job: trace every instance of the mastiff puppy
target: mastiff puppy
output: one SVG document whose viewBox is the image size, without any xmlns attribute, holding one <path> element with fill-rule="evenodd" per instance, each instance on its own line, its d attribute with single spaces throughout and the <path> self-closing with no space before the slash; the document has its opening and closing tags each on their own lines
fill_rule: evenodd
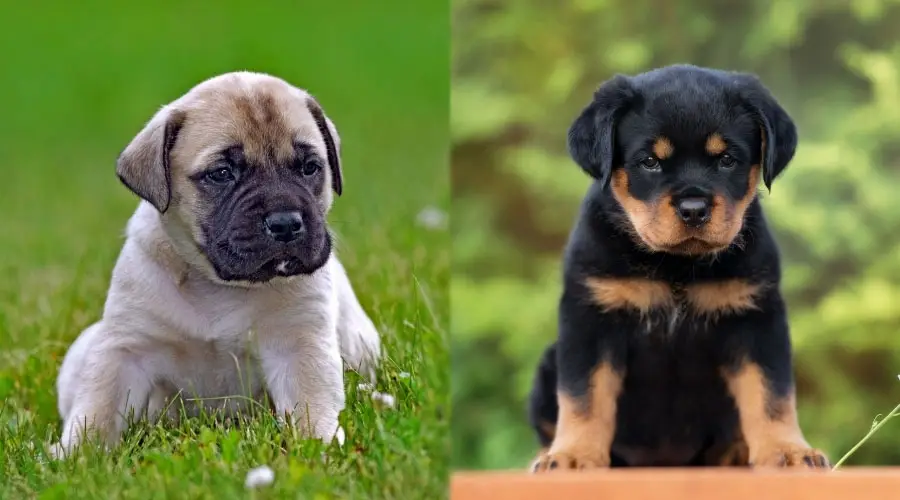
<svg viewBox="0 0 900 500">
<path fill-rule="evenodd" d="M 206 80 L 158 112 L 117 158 L 117 175 L 142 201 L 127 226 L 127 238 L 113 272 L 102 319 L 82 332 L 66 354 L 57 383 L 59 411 L 64 422 L 61 440 L 51 451 L 58 457 L 72 451 L 85 437 L 93 434 L 109 447 L 117 443 L 132 417 L 177 417 L 180 405 L 192 413 L 218 409 L 230 414 L 247 410 L 252 402 L 266 399 L 279 417 L 307 436 L 330 440 L 341 433 L 337 418 L 345 403 L 342 362 L 372 378 L 380 355 L 379 334 L 357 300 L 344 269 L 334 254 L 326 219 L 334 194 L 342 194 L 339 136 L 314 97 L 276 77 L 238 71 Z"/>
</svg>

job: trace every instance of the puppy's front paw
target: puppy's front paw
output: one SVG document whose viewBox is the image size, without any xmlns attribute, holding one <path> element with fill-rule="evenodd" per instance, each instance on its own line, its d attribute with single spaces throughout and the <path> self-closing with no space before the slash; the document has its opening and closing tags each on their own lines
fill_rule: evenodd
<svg viewBox="0 0 900 500">
<path fill-rule="evenodd" d="M 768 447 L 761 452 L 751 461 L 751 465 L 755 467 L 801 467 L 817 469 L 827 469 L 831 467 L 828 459 L 822 451 L 804 446 L 791 443 L 778 443 Z"/>
<path fill-rule="evenodd" d="M 610 460 L 608 454 L 598 453 L 590 453 L 583 450 L 550 450 L 538 456 L 532 464 L 532 473 L 542 473 L 559 470 L 584 470 L 608 468 L 610 464 Z"/>
<path fill-rule="evenodd" d="M 321 423 L 311 426 L 307 424 L 307 416 L 298 414 L 286 413 L 276 415 L 276 423 L 282 431 L 297 432 L 303 439 L 318 439 L 329 445 L 335 441 L 340 447 L 344 444 L 346 435 L 344 430 L 336 421 L 332 424 Z"/>
</svg>

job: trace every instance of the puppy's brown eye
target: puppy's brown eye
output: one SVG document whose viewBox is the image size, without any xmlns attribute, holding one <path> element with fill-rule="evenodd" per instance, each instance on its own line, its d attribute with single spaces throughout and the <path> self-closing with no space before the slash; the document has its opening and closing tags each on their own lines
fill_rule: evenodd
<svg viewBox="0 0 900 500">
<path fill-rule="evenodd" d="M 305 163 L 302 167 L 301 171 L 304 176 L 309 176 L 313 175 L 320 170 L 321 166 L 318 162 L 314 161 L 310 161 Z"/>
<path fill-rule="evenodd" d="M 720 157 L 719 162 L 721 167 L 727 169 L 733 167 L 736 161 L 733 157 L 727 154 L 725 154 Z"/>
<path fill-rule="evenodd" d="M 658 159 L 652 156 L 644 159 L 640 162 L 641 167 L 649 171 L 657 171 L 661 169 L 661 167 Z"/>
<path fill-rule="evenodd" d="M 232 171 L 228 168 L 222 167 L 210 171 L 206 173 L 206 178 L 210 181 L 217 184 L 226 184 L 231 182 L 235 180 L 235 177 Z"/>
</svg>

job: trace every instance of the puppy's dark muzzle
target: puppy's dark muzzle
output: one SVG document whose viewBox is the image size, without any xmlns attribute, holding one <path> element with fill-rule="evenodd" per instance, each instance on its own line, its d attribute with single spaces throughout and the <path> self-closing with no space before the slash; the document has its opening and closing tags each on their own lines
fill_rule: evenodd
<svg viewBox="0 0 900 500">
<path fill-rule="evenodd" d="M 304 234 L 305 230 L 302 214 L 296 211 L 290 212 L 275 212 L 271 213 L 265 217 L 264 223 L 267 234 L 277 241 L 286 243 L 294 241 Z"/>
<path fill-rule="evenodd" d="M 673 200 L 675 211 L 685 224 L 691 227 L 699 228 L 705 224 L 710 220 L 712 211 L 711 202 L 710 198 L 699 196 L 691 196 Z"/>
</svg>

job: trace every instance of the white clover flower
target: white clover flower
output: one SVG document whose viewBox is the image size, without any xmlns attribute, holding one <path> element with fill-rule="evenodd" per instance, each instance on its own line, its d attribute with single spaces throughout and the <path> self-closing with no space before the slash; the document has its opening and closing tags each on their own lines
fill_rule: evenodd
<svg viewBox="0 0 900 500">
<path fill-rule="evenodd" d="M 245 488 L 252 489 L 270 485 L 274 482 L 274 471 L 266 465 L 262 465 L 248 471 L 245 481 Z"/>
<path fill-rule="evenodd" d="M 421 226 L 427 229 L 436 230 L 444 229 L 447 224 L 447 214 L 443 211 L 433 206 L 429 206 L 420 211 L 417 217 L 417 223 Z"/>
<path fill-rule="evenodd" d="M 381 406 L 387 408 L 393 409 L 396 402 L 394 396 L 390 394 L 378 392 L 373 392 L 371 396 L 374 401 Z"/>
</svg>

